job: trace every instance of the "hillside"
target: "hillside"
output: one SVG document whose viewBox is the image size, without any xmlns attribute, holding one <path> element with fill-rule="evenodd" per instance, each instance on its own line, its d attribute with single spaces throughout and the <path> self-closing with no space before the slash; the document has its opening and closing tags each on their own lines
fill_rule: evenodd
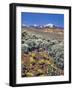
<svg viewBox="0 0 73 90">
<path fill-rule="evenodd" d="M 40 29 L 34 28 L 22 28 L 22 32 L 24 32 L 24 31 L 29 33 L 32 34 L 38 35 L 38 36 L 43 38 L 44 37 L 46 39 L 50 39 L 51 40 L 55 39 L 61 41 L 62 41 L 64 37 L 64 30 L 63 29 L 55 28 L 44 28 Z"/>
<path fill-rule="evenodd" d="M 64 40 L 64 34 L 63 30 L 62 30 L 58 28 L 44 28 L 40 29 L 34 28 L 25 27 L 27 28 L 22 28 L 22 42 L 21 46 L 23 47 L 21 47 L 22 53 L 22 57 L 21 55 L 22 59 L 21 60 L 22 64 L 21 62 L 22 66 L 21 64 L 22 68 L 22 77 L 26 77 L 39 76 L 55 76 L 64 75 L 64 43 L 63 38 Z"/>
</svg>

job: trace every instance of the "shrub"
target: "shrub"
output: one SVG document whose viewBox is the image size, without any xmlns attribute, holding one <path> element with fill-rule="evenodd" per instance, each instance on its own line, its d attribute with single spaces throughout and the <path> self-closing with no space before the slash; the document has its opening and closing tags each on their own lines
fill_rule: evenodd
<svg viewBox="0 0 73 90">
<path fill-rule="evenodd" d="M 29 34 L 25 32 L 23 32 L 22 35 L 22 52 L 25 53 L 29 53 L 27 52 L 32 51 L 36 49 L 39 50 L 41 48 L 46 51 L 47 51 L 48 55 L 49 55 L 54 58 L 54 62 L 57 66 L 58 65 L 59 68 L 64 69 L 64 41 L 50 40 L 46 39 L 48 40 L 43 39 L 43 38 L 38 36 L 38 35 L 33 34 Z"/>
<path fill-rule="evenodd" d="M 29 49 L 27 48 L 30 47 L 26 44 L 23 44 L 21 48 L 23 54 L 24 53 L 28 53 Z"/>
<path fill-rule="evenodd" d="M 62 43 L 53 45 L 50 49 L 49 52 L 49 54 L 53 57 L 55 61 L 54 61 L 58 66 L 59 68 L 63 69 L 64 67 L 64 46 L 63 41 Z"/>
</svg>

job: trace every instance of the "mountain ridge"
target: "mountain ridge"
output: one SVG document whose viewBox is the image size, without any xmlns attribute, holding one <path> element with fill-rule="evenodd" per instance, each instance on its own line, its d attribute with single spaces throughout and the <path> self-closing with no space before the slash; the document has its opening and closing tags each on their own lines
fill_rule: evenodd
<svg viewBox="0 0 73 90">
<path fill-rule="evenodd" d="M 64 28 L 54 24 L 50 23 L 43 25 L 39 25 L 35 24 L 31 25 L 22 24 L 22 27 L 31 28 L 35 28 L 39 29 L 46 28 L 57 28 L 64 29 Z"/>
</svg>

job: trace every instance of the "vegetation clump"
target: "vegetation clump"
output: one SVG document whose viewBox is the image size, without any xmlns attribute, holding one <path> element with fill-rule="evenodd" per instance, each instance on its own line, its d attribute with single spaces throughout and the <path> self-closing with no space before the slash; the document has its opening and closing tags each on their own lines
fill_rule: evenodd
<svg viewBox="0 0 73 90">
<path fill-rule="evenodd" d="M 47 39 L 49 40 L 43 39 L 41 36 L 40 39 L 37 35 L 33 34 L 30 34 L 26 32 L 22 32 L 22 36 L 21 34 L 22 38 L 21 45 L 22 61 L 22 66 L 21 64 L 22 70 L 22 77 L 23 77 L 27 76 L 25 77 L 40 76 L 48 76 L 46 75 L 51 76 L 64 75 L 64 41 L 53 40 Z"/>
</svg>

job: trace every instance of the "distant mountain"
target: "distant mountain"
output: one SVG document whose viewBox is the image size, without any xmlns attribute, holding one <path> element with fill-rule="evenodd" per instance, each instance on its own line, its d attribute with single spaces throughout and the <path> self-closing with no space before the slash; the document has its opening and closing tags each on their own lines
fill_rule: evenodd
<svg viewBox="0 0 73 90">
<path fill-rule="evenodd" d="M 39 25 L 35 24 L 31 25 L 27 25 L 23 24 L 22 27 L 31 28 L 41 29 L 44 28 L 56 28 L 65 29 L 62 27 L 60 27 L 51 23 L 44 25 Z"/>
<path fill-rule="evenodd" d="M 28 28 L 29 26 L 30 25 L 22 24 L 22 27 L 24 27 Z"/>
<path fill-rule="evenodd" d="M 47 27 L 52 28 L 57 26 L 55 25 L 50 23 L 45 25 L 43 26 L 45 27 Z"/>
</svg>

